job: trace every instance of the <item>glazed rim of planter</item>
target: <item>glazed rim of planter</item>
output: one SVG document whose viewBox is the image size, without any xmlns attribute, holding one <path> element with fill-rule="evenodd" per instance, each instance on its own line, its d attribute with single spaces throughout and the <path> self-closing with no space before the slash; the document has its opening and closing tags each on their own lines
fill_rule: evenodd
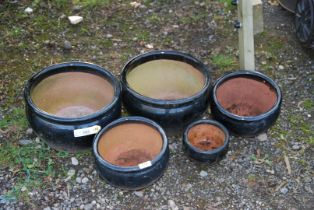
<svg viewBox="0 0 314 210">
<path fill-rule="evenodd" d="M 183 135 L 185 136 L 183 138 L 187 145 L 196 152 L 199 153 L 211 155 L 212 154 L 218 153 L 224 150 L 225 148 L 229 143 L 229 133 L 227 129 L 222 124 L 217 121 L 213 120 L 199 120 L 190 124 L 186 129 Z M 224 141 L 222 145 L 214 149 L 207 150 L 203 150 L 193 145 L 190 141 L 188 137 L 190 131 L 194 126 L 201 125 L 211 125 L 216 127 L 216 128 L 221 130 L 224 134 Z"/>
<path fill-rule="evenodd" d="M 157 123 L 149 119 L 142 117 L 134 116 L 132 117 L 123 117 L 116 120 L 112 122 L 106 126 L 95 136 L 93 146 L 93 152 L 95 156 L 96 159 L 103 165 L 104 165 L 112 170 L 122 172 L 131 172 L 140 171 L 150 167 L 156 164 L 162 157 L 165 153 L 167 149 L 168 145 L 168 140 L 164 131 Z M 98 150 L 99 145 L 98 145 L 101 138 L 106 132 L 115 127 L 121 125 L 125 124 L 126 123 L 132 123 L 141 124 L 149 126 L 154 129 L 160 134 L 162 141 L 162 145 L 160 150 L 158 154 L 152 159 L 148 161 L 146 161 L 137 165 L 131 166 L 126 166 L 116 165 L 103 158 L 100 154 Z"/>
<path fill-rule="evenodd" d="M 209 69 L 198 59 L 188 54 L 176 51 L 153 51 L 138 55 L 132 58 L 127 62 L 123 68 L 121 76 L 121 80 L 123 85 L 127 90 L 131 94 L 135 97 L 149 104 L 152 103 L 156 105 L 165 106 L 170 105 L 176 105 L 188 103 L 200 97 L 206 92 L 210 85 L 211 81 L 209 73 Z M 127 81 L 127 76 L 128 72 L 132 70 L 136 67 L 147 62 L 161 59 L 178 61 L 181 62 L 186 63 L 192 66 L 196 69 L 200 71 L 204 77 L 204 84 L 201 90 L 195 94 L 191 96 L 184 98 L 169 100 L 158 99 L 142 95 L 136 91 L 131 88 Z"/>
<path fill-rule="evenodd" d="M 66 62 L 52 65 L 45 68 L 33 75 L 28 81 L 25 87 L 24 92 L 24 96 L 27 102 L 34 111 L 34 112 L 47 119 L 57 122 L 69 122 L 67 123 L 75 122 L 79 122 L 93 119 L 98 117 L 112 108 L 116 103 L 119 99 L 119 95 L 121 94 L 121 86 L 119 82 L 112 73 L 97 65 L 91 63 L 75 61 L 73 62 Z M 66 73 L 69 72 L 80 72 L 98 76 L 108 81 L 112 85 L 113 91 L 113 97 L 110 103 L 109 103 L 100 109 L 90 114 L 78 117 L 64 117 L 58 116 L 54 114 L 49 113 L 41 109 L 36 105 L 32 99 L 32 89 L 39 83 L 43 80 L 49 77 L 59 73 Z"/>
<path fill-rule="evenodd" d="M 257 121 L 263 119 L 268 116 L 275 112 L 280 106 L 282 98 L 282 94 L 280 88 L 277 84 L 277 83 L 267 76 L 257 71 L 240 70 L 230 73 L 229 73 L 219 78 L 215 83 L 212 92 L 213 90 L 213 101 L 217 106 L 218 110 L 224 114 L 225 115 L 236 120 L 245 121 Z M 260 81 L 264 81 L 275 91 L 276 95 L 276 100 L 274 104 L 269 110 L 258 115 L 250 116 L 243 116 L 237 115 L 225 109 L 219 102 L 217 96 L 217 90 L 220 86 L 220 85 L 228 80 L 233 79 L 235 78 L 245 78 L 256 79 Z"/>
</svg>

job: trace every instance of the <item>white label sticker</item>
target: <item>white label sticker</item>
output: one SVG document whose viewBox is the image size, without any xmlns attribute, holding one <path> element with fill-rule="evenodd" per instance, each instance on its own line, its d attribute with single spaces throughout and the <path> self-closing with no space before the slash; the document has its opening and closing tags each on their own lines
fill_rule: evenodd
<svg viewBox="0 0 314 210">
<path fill-rule="evenodd" d="M 138 164 L 139 168 L 142 169 L 152 166 L 152 165 L 151 161 L 146 161 L 148 162 L 145 162 Z"/>
<path fill-rule="evenodd" d="M 101 129 L 101 126 L 97 125 L 91 127 L 80 129 L 78 129 L 74 130 L 74 137 L 80 137 L 94 134 L 98 133 Z"/>
</svg>

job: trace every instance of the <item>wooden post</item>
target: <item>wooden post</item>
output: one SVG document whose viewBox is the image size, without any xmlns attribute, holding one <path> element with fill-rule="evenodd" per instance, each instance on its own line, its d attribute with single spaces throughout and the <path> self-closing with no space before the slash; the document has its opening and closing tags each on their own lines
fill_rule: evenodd
<svg viewBox="0 0 314 210">
<path fill-rule="evenodd" d="M 253 21 L 254 35 L 255 35 L 264 31 L 264 27 L 263 12 L 263 5 L 261 0 L 252 0 L 253 12 Z"/>
<path fill-rule="evenodd" d="M 253 16 L 253 7 L 252 0 L 239 0 L 238 9 L 238 17 L 241 24 L 241 26 L 239 30 L 239 40 L 240 62 L 240 68 L 246 70 L 255 70 L 255 62 L 254 41 Z"/>
</svg>

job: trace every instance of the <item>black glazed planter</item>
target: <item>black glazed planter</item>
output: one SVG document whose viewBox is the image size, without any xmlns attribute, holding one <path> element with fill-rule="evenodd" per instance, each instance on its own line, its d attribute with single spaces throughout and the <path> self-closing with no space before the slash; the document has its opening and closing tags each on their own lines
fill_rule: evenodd
<svg viewBox="0 0 314 210">
<path fill-rule="evenodd" d="M 229 144 L 229 133 L 227 129 L 223 125 L 218 122 L 214 120 L 200 120 L 190 124 L 186 129 L 183 135 L 182 141 L 183 143 L 183 147 L 187 154 L 192 158 L 199 161 L 204 162 L 210 162 L 210 163 L 218 161 L 227 153 Z"/>
<path fill-rule="evenodd" d="M 116 120 L 105 127 L 95 137 L 93 145 L 93 152 L 96 164 L 100 177 L 104 179 L 111 185 L 125 189 L 134 190 L 140 189 L 150 185 L 151 184 L 161 177 L 168 164 L 169 155 L 168 140 L 162 128 L 155 122 L 146 118 L 140 117 L 125 117 Z M 138 132 L 133 128 L 129 127 L 123 128 L 123 126 L 133 126 L 142 126 L 151 130 L 149 132 L 153 131 L 160 136 L 160 142 L 143 143 L 135 142 L 132 141 L 140 138 L 144 141 L 154 141 L 154 138 L 146 138 L 144 133 Z M 140 156 L 144 154 L 141 150 L 145 150 L 150 151 L 155 143 L 159 144 L 158 152 L 152 157 L 146 157 L 149 159 L 141 159 Z M 135 134 L 134 138 L 128 138 L 134 134 Z M 116 141 L 109 142 L 113 139 Z M 140 150 L 135 148 L 140 147 Z M 114 139 L 111 135 L 115 136 Z"/>
<path fill-rule="evenodd" d="M 24 92 L 24 97 L 26 105 L 26 115 L 30 125 L 38 136 L 45 141 L 50 146 L 58 150 L 64 150 L 73 152 L 91 147 L 94 135 L 103 127 L 121 115 L 121 85 L 113 75 L 108 71 L 99 66 L 93 64 L 81 62 L 68 62 L 66 63 L 56 64 L 45 68 L 31 77 L 27 83 Z M 52 113 L 50 107 L 45 110 L 38 107 L 34 101 L 35 98 L 42 107 L 49 107 L 49 104 L 55 101 L 53 97 L 45 96 L 44 101 L 42 97 L 49 88 L 43 88 L 44 90 L 39 90 L 38 98 L 32 95 L 38 84 L 47 79 L 49 80 L 48 84 L 57 77 L 61 80 L 61 84 L 71 83 L 71 80 L 77 80 L 73 82 L 74 86 L 86 87 L 85 81 L 80 81 L 81 75 L 87 75 L 95 80 L 90 83 L 98 82 L 108 83 L 112 88 L 112 99 L 104 106 L 100 106 L 103 104 L 97 104 L 97 98 L 89 97 L 89 103 L 95 103 L 97 107 L 93 113 L 87 113 L 85 109 L 82 116 L 74 117 L 72 116 L 75 111 L 80 111 L 78 106 L 74 106 L 74 110 L 70 110 L 66 106 L 62 113 Z M 60 95 L 65 100 L 67 100 L 68 95 L 74 98 L 70 100 L 76 101 L 76 95 L 80 96 L 80 90 L 74 88 L 67 90 L 62 87 L 60 93 L 50 89 L 53 96 Z M 97 89 L 97 86 L 91 90 L 97 90 L 98 97 L 102 100 L 101 92 L 106 90 Z M 63 77 L 68 77 L 70 81 L 62 81 Z M 88 88 L 93 84 L 89 84 L 85 92 L 88 96 Z M 68 112 L 69 116 L 64 115 Z M 54 88 L 58 90 L 58 87 L 52 87 Z M 84 103 L 83 99 L 80 103 Z"/>
<path fill-rule="evenodd" d="M 210 86 L 211 80 L 209 71 L 203 63 L 190 55 L 184 53 L 173 51 L 154 51 L 139 55 L 133 58 L 124 66 L 121 77 L 123 92 L 123 101 L 126 108 L 131 114 L 143 116 L 151 119 L 159 123 L 167 132 L 176 133 L 183 129 L 191 122 L 199 118 L 207 108 L 209 101 Z M 162 60 L 169 60 L 178 61 L 189 65 L 196 69 L 196 71 L 202 75 L 204 80 L 204 84 L 200 90 L 191 96 L 177 99 L 170 99 L 168 100 L 158 99 L 142 95 L 130 87 L 127 78 L 128 74 L 137 66 L 153 61 Z"/>
<path fill-rule="evenodd" d="M 275 123 L 280 113 L 282 98 L 282 94 L 278 85 L 270 78 L 259 72 L 241 70 L 227 74 L 218 79 L 215 83 L 211 93 L 211 110 L 213 117 L 227 127 L 227 129 L 236 135 L 245 136 L 255 136 L 265 131 Z M 230 85 L 233 79 L 234 83 L 229 88 L 229 90 L 225 89 L 226 94 L 223 94 L 223 90 L 221 90 L 223 96 L 221 98 L 226 97 L 219 102 L 217 95 L 217 92 L 224 83 L 226 87 L 229 81 Z M 238 90 L 237 84 L 241 84 L 241 80 L 246 80 L 247 86 L 244 86 Z M 225 107 L 220 103 L 226 103 Z M 237 105 L 241 105 L 238 108 Z M 240 107 L 243 106 L 247 107 Z"/>
</svg>

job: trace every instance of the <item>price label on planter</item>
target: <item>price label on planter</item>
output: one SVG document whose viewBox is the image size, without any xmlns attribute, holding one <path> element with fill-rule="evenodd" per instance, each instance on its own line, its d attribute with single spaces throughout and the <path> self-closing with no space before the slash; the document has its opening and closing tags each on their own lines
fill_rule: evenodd
<svg viewBox="0 0 314 210">
<path fill-rule="evenodd" d="M 151 161 L 146 161 L 148 162 L 141 163 L 138 165 L 140 169 L 142 169 L 152 166 L 152 165 Z"/>
<path fill-rule="evenodd" d="M 98 133 L 101 129 L 101 127 L 97 125 L 91 127 L 80 129 L 78 129 L 74 130 L 74 137 L 80 137 L 94 134 Z"/>
</svg>

